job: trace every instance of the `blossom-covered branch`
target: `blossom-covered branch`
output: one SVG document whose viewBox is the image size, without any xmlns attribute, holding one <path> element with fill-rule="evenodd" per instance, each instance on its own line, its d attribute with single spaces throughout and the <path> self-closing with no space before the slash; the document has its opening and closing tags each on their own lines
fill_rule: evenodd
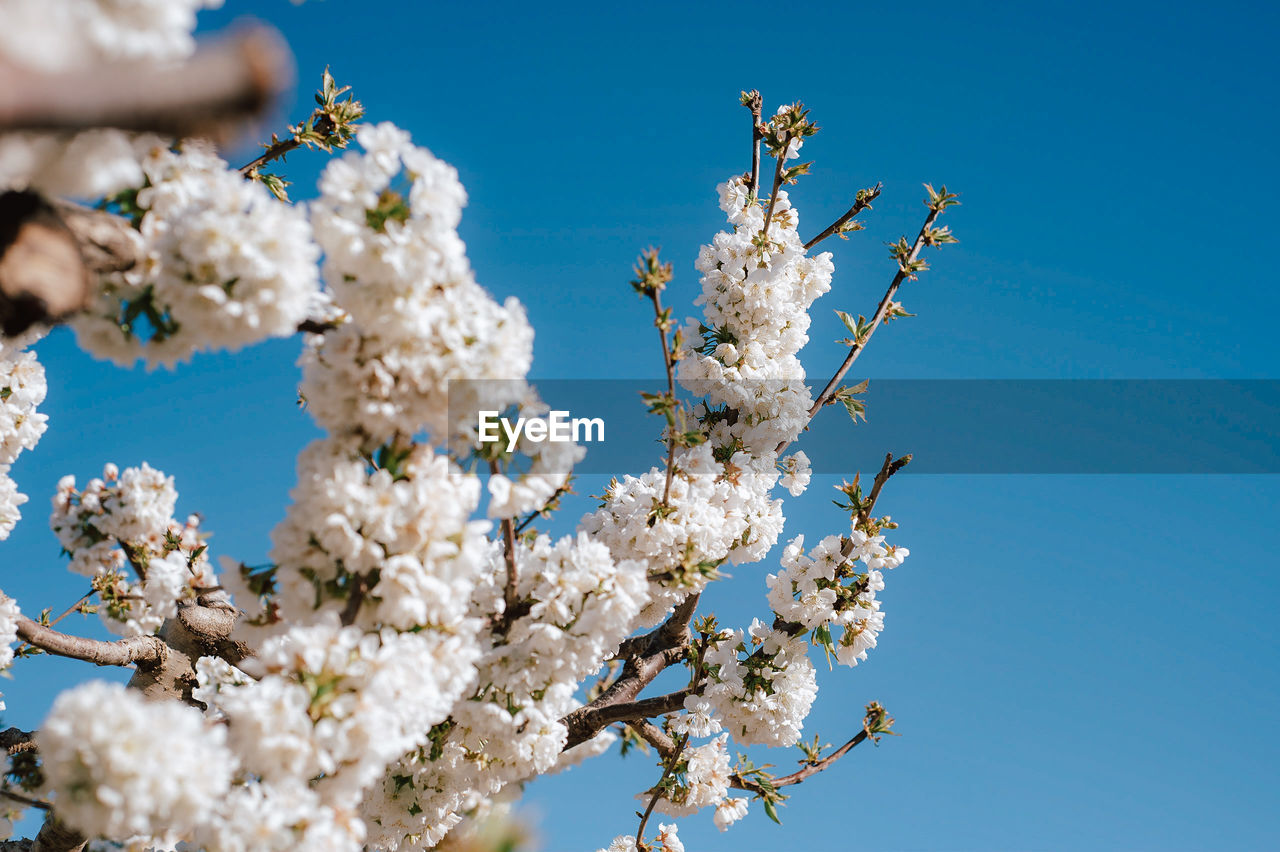
<svg viewBox="0 0 1280 852">
<path fill-rule="evenodd" d="M 915 280 L 918 273 L 928 269 L 927 264 L 918 257 L 924 246 L 937 246 L 956 242 L 949 229 L 935 227 L 935 222 L 946 208 L 959 203 L 954 194 L 948 193 L 944 184 L 936 193 L 931 185 L 926 184 L 928 214 L 915 240 L 908 245 L 904 237 L 891 246 L 891 254 L 897 262 L 898 268 L 869 322 L 861 318 L 849 329 L 854 336 L 849 341 L 849 350 L 839 367 L 820 393 L 809 410 L 809 420 L 823 407 L 834 400 L 837 386 L 864 349 L 877 328 L 901 308 L 893 299 L 901 285 L 905 280 Z M 790 442 L 780 442 L 776 451 L 782 452 Z"/>
</svg>

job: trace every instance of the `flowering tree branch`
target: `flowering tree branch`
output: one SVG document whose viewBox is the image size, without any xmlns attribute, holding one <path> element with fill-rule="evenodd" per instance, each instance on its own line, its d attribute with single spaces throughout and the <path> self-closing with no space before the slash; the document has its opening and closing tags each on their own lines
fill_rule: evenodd
<svg viewBox="0 0 1280 852">
<path fill-rule="evenodd" d="M 884 322 L 896 305 L 894 298 L 903 281 L 917 278 L 917 273 L 928 269 L 927 264 L 919 259 L 919 254 L 926 245 L 938 246 L 955 241 L 947 228 L 934 228 L 936 220 L 948 206 L 959 203 L 943 186 L 936 194 L 931 186 L 925 185 L 929 195 L 929 212 L 914 242 L 908 245 L 904 238 L 892 246 L 892 253 L 898 264 L 898 268 L 869 323 L 859 323 L 847 354 L 839 367 L 820 393 L 808 412 L 808 419 L 812 419 L 821 408 L 834 401 L 837 386 L 864 349 L 877 328 Z M 778 444 L 777 452 L 781 453 L 790 443 L 785 441 Z"/>
<path fill-rule="evenodd" d="M 636 696 L 664 670 L 685 660 L 690 634 L 688 624 L 697 608 L 699 594 L 691 594 L 680 603 L 663 623 L 652 631 L 624 642 L 618 653 L 626 659 L 620 676 L 595 699 L 561 719 L 569 732 L 566 748 L 585 742 L 613 723 L 662 715 L 677 708 L 689 689 L 645 701 L 636 701 Z M 679 702 L 675 702 L 675 695 L 680 695 Z"/>
</svg>

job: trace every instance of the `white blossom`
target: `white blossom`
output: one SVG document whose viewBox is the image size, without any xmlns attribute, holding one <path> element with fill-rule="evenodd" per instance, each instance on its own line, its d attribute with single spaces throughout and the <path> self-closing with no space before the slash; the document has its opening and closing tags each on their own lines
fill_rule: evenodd
<svg viewBox="0 0 1280 852">
<path fill-rule="evenodd" d="M 162 835 L 169 831 L 183 835 L 207 819 L 229 788 L 235 760 L 226 748 L 222 729 L 206 726 L 199 711 L 171 701 L 150 702 L 119 684 L 91 681 L 59 695 L 36 736 L 47 786 L 62 820 L 87 834 L 119 839 L 138 834 Z"/>
</svg>

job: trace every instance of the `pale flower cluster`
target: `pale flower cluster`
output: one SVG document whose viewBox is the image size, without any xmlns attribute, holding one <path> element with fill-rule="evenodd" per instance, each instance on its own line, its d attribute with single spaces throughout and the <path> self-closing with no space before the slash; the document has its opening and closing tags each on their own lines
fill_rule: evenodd
<svg viewBox="0 0 1280 852">
<path fill-rule="evenodd" d="M 5 540 L 21 516 L 19 507 L 27 501 L 26 495 L 20 493 L 9 472 L 11 467 L 23 450 L 33 449 L 46 429 L 47 416 L 36 409 L 45 399 L 47 385 L 44 370 L 34 353 L 23 348 L 24 341 L 7 341 L 0 338 L 0 540 Z"/>
<path fill-rule="evenodd" d="M 120 684 L 92 680 L 59 695 L 36 736 L 46 783 L 62 820 L 88 834 L 120 838 L 142 835 L 159 838 L 183 835 L 207 819 L 227 793 L 236 762 L 225 746 L 225 730 L 206 724 L 200 711 L 172 701 L 151 702 Z"/>
<path fill-rule="evenodd" d="M 20 609 L 16 601 L 0 592 L 0 672 L 5 671 L 14 660 L 14 644 L 18 638 L 18 620 L 21 614 Z M 5 703 L 0 692 L 0 711 L 5 710 Z"/>
<path fill-rule="evenodd" d="M 727 465 L 716 462 L 709 442 L 677 453 L 669 500 L 672 510 L 659 516 L 654 515 L 665 489 L 665 471 L 655 468 L 640 477 L 626 476 L 608 489 L 604 506 L 581 520 L 579 528 L 607 545 L 616 558 L 641 561 L 648 565 L 653 584 L 652 601 L 641 617 L 640 627 L 656 625 L 672 607 L 691 593 L 701 590 L 716 574 L 716 567 L 727 561 L 737 564 L 758 561 L 773 546 L 783 526 L 781 500 L 771 498 L 769 493 L 778 480 L 778 471 L 770 458 L 758 458 L 743 452 L 735 453 Z"/>
<path fill-rule="evenodd" d="M 474 431 L 478 409 L 500 410 L 524 401 L 529 393 L 523 380 L 531 364 L 533 332 L 514 297 L 499 305 L 476 282 L 456 230 L 466 197 L 454 169 L 410 142 L 408 134 L 388 123 L 363 127 L 356 136 L 365 153 L 350 152 L 327 165 L 320 182 L 320 198 L 311 204 L 311 221 L 324 254 L 323 274 L 334 302 L 350 319 L 334 331 L 312 338 L 304 355 L 302 393 L 316 422 L 331 432 L 357 430 L 375 447 L 398 434 L 409 437 L 426 430 L 438 446 Z"/>
<path fill-rule="evenodd" d="M 199 9 L 220 7 L 223 0 L 5 0 L 5 27 L 0 28 L 0 55 L 10 63 L 46 72 L 95 68 L 104 64 L 139 61 L 162 62 L 184 58 L 194 52 L 195 44 L 192 34 Z"/>
<path fill-rule="evenodd" d="M 745 634 L 742 630 L 724 631 L 707 651 L 706 661 L 715 670 L 703 695 L 711 704 L 725 731 L 742 745 L 793 746 L 799 739 L 803 725 L 818 691 L 815 668 L 808 654 L 808 645 L 803 637 L 796 637 L 760 622 L 757 618 Z"/>
<path fill-rule="evenodd" d="M 142 357 L 152 364 L 171 365 L 199 351 L 234 349 L 271 337 L 291 336 L 306 317 L 319 289 L 317 266 L 320 255 L 303 212 L 277 199 L 260 183 L 247 180 L 200 142 L 185 141 L 177 152 L 158 145 L 140 163 L 147 184 L 137 194 L 136 204 L 144 211 L 137 232 L 143 264 L 102 281 L 89 308 L 72 322 L 81 345 L 94 354 L 126 365 Z"/>
<path fill-rule="evenodd" d="M 686 749 L 683 758 L 685 762 L 685 778 L 683 784 L 678 784 L 671 793 L 658 799 L 655 809 L 674 817 L 690 816 L 705 807 L 718 807 L 726 798 L 730 786 L 731 762 L 727 749 L 728 734 L 724 733 L 702 745 Z M 652 793 L 641 793 L 638 798 L 646 800 Z"/>
<path fill-rule="evenodd" d="M 199 528 L 199 517 L 191 515 L 181 524 L 173 518 L 177 497 L 172 478 L 146 464 L 121 471 L 113 463 L 105 466 L 102 478 L 93 478 L 79 491 L 72 475 L 61 478 L 49 523 L 65 552 L 70 555 L 69 570 L 91 579 L 102 603 L 97 612 L 107 628 L 120 635 L 133 636 L 152 633 L 168 618 L 176 615 L 179 601 L 196 597 L 202 590 L 218 585 Z"/>
<path fill-rule="evenodd" d="M 781 559 L 782 571 L 767 577 L 769 605 L 783 620 L 801 625 L 807 630 L 840 628 L 841 633 L 835 643 L 837 662 L 853 667 L 866 658 L 868 650 L 875 647 L 884 622 L 884 615 L 875 594 L 884 588 L 883 569 L 891 569 L 901 564 L 910 553 L 906 547 L 886 546 L 882 535 L 870 536 L 860 530 L 853 530 L 847 539 L 827 535 L 807 556 L 803 550 L 803 535 L 787 544 Z M 867 570 L 856 572 L 851 565 L 860 560 Z"/>
<path fill-rule="evenodd" d="M 651 852 L 685 852 L 685 847 L 678 837 L 676 824 L 660 824 L 652 841 L 647 844 Z M 640 852 L 636 837 L 631 835 L 616 837 L 606 849 L 600 849 L 596 852 Z"/>
<path fill-rule="evenodd" d="M 430 746 L 408 755 L 390 768 L 380 788 L 366 799 L 364 812 L 378 847 L 390 850 L 429 848 L 460 820 L 461 816 L 510 784 L 559 768 L 562 761 L 588 756 L 563 752 L 568 730 L 558 720 L 581 704 L 575 696 L 578 683 L 618 648 L 647 598 L 648 586 L 641 563 L 615 563 L 604 545 L 579 535 L 554 542 L 544 536 L 517 550 L 518 600 L 533 601 L 527 612 L 512 613 L 506 632 L 491 638 L 478 665 L 479 692 L 455 706 L 448 725 L 437 730 Z M 486 582 L 477 591 L 472 610 L 476 616 L 504 617 L 505 564 L 495 546 Z M 607 747 L 611 734 L 573 749 L 589 753 Z"/>
<path fill-rule="evenodd" d="M 718 188 L 729 225 L 698 256 L 705 317 L 692 325 L 678 364 L 681 384 L 707 399 L 699 441 L 677 449 L 669 487 L 665 465 L 614 483 L 572 536 L 517 536 L 510 554 L 493 522 L 539 510 L 564 486 L 581 447 L 521 441 L 514 452 L 530 462 L 517 472 L 497 459 L 486 484 L 467 465 L 491 461 L 477 442 L 477 410 L 538 414 L 546 410 L 528 381 L 534 335 L 516 299 L 500 304 L 478 286 L 457 230 L 466 197 L 455 171 L 389 123 L 361 128 L 356 151 L 329 162 L 309 209 L 280 202 L 199 144 L 141 149 L 136 139 L 103 135 L 82 154 L 99 185 L 140 185 L 137 239 L 146 261 L 101 284 L 92 311 L 74 322 L 82 346 L 116 361 L 170 364 L 201 350 L 230 348 L 294 331 L 300 320 L 322 314 L 333 326 L 305 341 L 301 397 L 326 434 L 300 453 L 291 505 L 273 533 L 269 565 L 252 568 L 227 560 L 215 579 L 196 517 L 176 523 L 173 480 L 146 465 L 119 471 L 113 464 L 79 490 L 70 476 L 59 482 L 51 524 L 77 573 L 92 578 L 102 619 L 128 637 L 152 633 L 204 590 L 227 589 L 244 615 L 236 633 L 254 652 L 236 665 L 212 656 L 196 662 L 198 711 L 173 702 L 152 704 L 119 686 L 91 682 L 60 696 L 38 737 L 48 788 L 59 815 L 81 831 L 140 848 L 343 852 L 425 850 L 538 777 L 602 752 L 616 739 L 609 729 L 567 751 L 566 716 L 583 705 L 583 687 L 638 629 L 647 628 L 717 577 L 721 565 L 759 562 L 779 540 L 784 523 L 779 487 L 798 497 L 813 477 L 808 456 L 777 452 L 803 431 L 813 400 L 796 353 L 808 341 L 809 307 L 831 285 L 831 255 L 807 256 L 787 194 L 779 191 L 767 235 L 762 207 L 738 177 Z M 748 799 L 728 797 L 734 771 L 729 744 L 794 746 L 818 689 L 807 633 L 838 628 L 836 658 L 852 666 L 873 646 L 884 622 L 875 593 L 908 552 L 857 531 L 827 538 L 807 556 L 794 539 L 767 585 L 778 626 L 755 620 L 747 631 L 708 629 L 701 686 L 667 722 L 673 735 L 711 740 L 684 750 L 678 782 L 655 806 L 673 817 L 711 808 L 721 831 L 747 815 Z M 18 517 L 8 465 L 43 432 L 44 375 L 32 355 L 0 348 L 0 538 Z M 115 27 L 143 33 L 121 60 L 182 55 L 197 2 L 184 0 L 158 12 L 156 0 L 90 3 L 101 13 L 66 38 L 93 46 Z M 0 185 L 53 175 L 67 185 L 90 183 L 50 141 L 0 142 Z M 0 668 L 11 659 L 18 609 L 0 595 Z M 685 852 L 674 825 L 659 825 L 649 850 Z M 608 852 L 639 852 L 637 838 L 622 835 Z M 15 21 L 37 14 L 23 1 Z"/>
</svg>

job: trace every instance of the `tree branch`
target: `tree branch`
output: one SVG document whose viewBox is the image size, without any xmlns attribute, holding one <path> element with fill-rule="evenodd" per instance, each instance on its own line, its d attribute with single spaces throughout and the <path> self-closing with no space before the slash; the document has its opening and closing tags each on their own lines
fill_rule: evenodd
<svg viewBox="0 0 1280 852">
<path fill-rule="evenodd" d="M 518 571 L 515 550 L 515 526 L 512 518 L 503 518 L 501 523 L 504 545 L 504 557 L 506 565 L 506 578 L 504 588 L 504 608 L 503 617 L 499 625 L 500 632 L 505 633 L 514 619 L 512 614 L 517 610 L 518 598 Z M 490 475 L 495 476 L 500 473 L 497 461 L 490 461 Z"/>
<path fill-rule="evenodd" d="M 167 657 L 167 647 L 162 639 L 155 636 L 141 636 L 112 641 L 104 641 L 65 634 L 42 625 L 25 616 L 18 616 L 18 636 L 28 643 L 52 654 L 102 665 L 125 666 L 136 663 L 139 667 L 153 667 L 162 665 Z"/>
<path fill-rule="evenodd" d="M 654 724 L 645 719 L 642 719 L 627 723 L 632 730 L 652 746 L 662 757 L 667 758 L 673 753 L 676 747 L 675 741 Z"/>
<path fill-rule="evenodd" d="M 872 209 L 871 204 L 882 192 L 882 183 L 878 182 L 875 187 L 865 190 L 859 191 L 854 205 L 845 213 L 818 235 L 803 245 L 806 250 L 811 249 L 823 240 L 839 231 L 841 227 L 854 218 L 864 210 Z"/>
<path fill-rule="evenodd" d="M 0 795 L 20 803 L 25 806 L 47 811 L 51 810 L 52 806 L 47 802 L 15 792 L 6 788 L 0 788 Z"/>
<path fill-rule="evenodd" d="M 0 67 L 0 132 L 26 131 L 69 132 L 105 127 L 142 132 L 152 132 L 171 137 L 206 136 L 217 139 L 227 139 L 231 125 L 257 116 L 277 94 L 292 85 L 292 57 L 282 37 L 272 28 L 258 26 L 201 48 L 186 62 L 170 66 L 124 64 L 56 74 L 40 74 Z"/>
<path fill-rule="evenodd" d="M 760 158 L 760 146 L 763 136 L 761 130 L 762 97 L 758 89 L 742 93 L 742 102 L 752 113 L 752 147 L 751 166 L 749 182 L 749 190 L 751 198 L 758 198 L 759 186 Z"/>
<path fill-rule="evenodd" d="M 840 366 L 819 395 L 808 412 L 808 420 L 812 419 L 821 408 L 832 401 L 837 386 L 864 349 L 877 328 L 881 325 L 901 284 L 915 273 L 908 272 L 926 243 L 926 239 L 943 208 L 931 208 L 906 258 L 899 261 L 899 268 L 879 303 L 866 335 L 861 339 L 854 342 Z M 790 442 L 784 441 L 779 444 L 775 451 L 781 455 Z"/>
</svg>

